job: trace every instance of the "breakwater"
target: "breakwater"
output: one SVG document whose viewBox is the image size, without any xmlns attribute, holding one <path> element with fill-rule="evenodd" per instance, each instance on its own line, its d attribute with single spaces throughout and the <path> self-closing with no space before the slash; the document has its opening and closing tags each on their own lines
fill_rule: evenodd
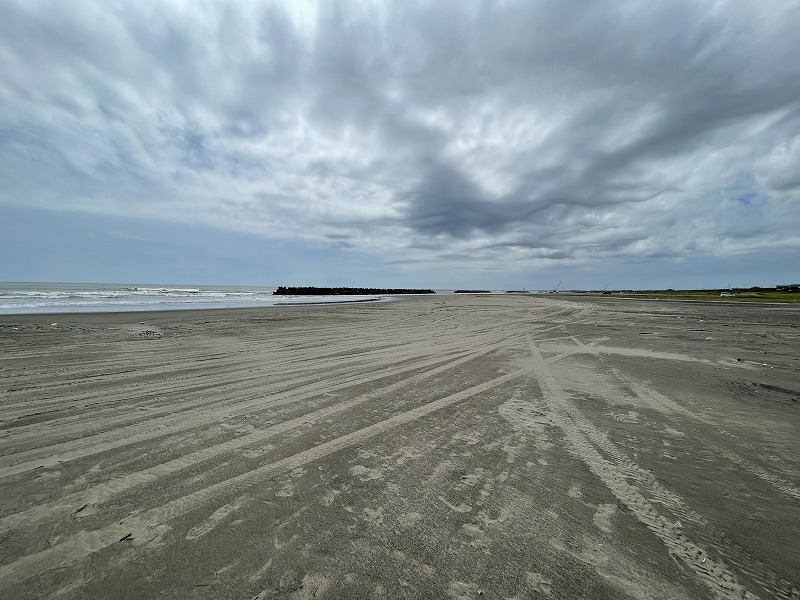
<svg viewBox="0 0 800 600">
<path fill-rule="evenodd" d="M 313 286 L 303 287 L 279 286 L 272 295 L 304 295 L 308 296 L 323 295 L 388 295 L 411 294 L 432 294 L 435 292 L 430 289 L 407 289 L 385 288 L 366 288 L 344 287 L 317 287 Z"/>
</svg>

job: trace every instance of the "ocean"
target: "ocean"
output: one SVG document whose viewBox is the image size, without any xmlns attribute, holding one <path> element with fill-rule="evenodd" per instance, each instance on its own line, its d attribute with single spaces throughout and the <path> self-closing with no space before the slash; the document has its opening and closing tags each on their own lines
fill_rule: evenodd
<svg viewBox="0 0 800 600">
<path fill-rule="evenodd" d="M 380 296 L 273 296 L 275 286 L 211 286 L 132 284 L 37 283 L 21 282 L 0 282 L 0 314 L 9 314 L 142 311 L 219 308 L 240 308 L 308 304 L 377 301 L 386 299 Z"/>
</svg>

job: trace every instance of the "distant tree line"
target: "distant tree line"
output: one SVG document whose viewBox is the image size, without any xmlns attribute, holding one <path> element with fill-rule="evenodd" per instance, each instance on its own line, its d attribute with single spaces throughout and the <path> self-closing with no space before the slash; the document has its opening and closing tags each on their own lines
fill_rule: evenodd
<svg viewBox="0 0 800 600">
<path fill-rule="evenodd" d="M 729 288 L 711 288 L 689 289 L 677 289 L 669 288 L 665 289 L 637 290 L 624 289 L 620 290 L 612 290 L 613 293 L 645 294 L 662 293 L 711 293 L 734 292 L 763 292 L 786 291 L 800 291 L 800 284 L 786 284 L 773 287 L 762 287 L 758 286 Z M 600 290 L 586 290 L 590 293 L 600 293 Z"/>
<path fill-rule="evenodd" d="M 491 293 L 491 290 L 471 290 L 465 289 L 463 290 L 455 290 L 454 293 L 459 294 L 470 294 L 487 293 Z"/>
<path fill-rule="evenodd" d="M 384 288 L 366 288 L 344 287 L 321 287 L 309 286 L 303 287 L 279 286 L 272 295 L 308 295 L 312 296 L 317 295 L 388 295 L 411 294 L 432 294 L 435 292 L 430 289 L 406 289 Z"/>
</svg>

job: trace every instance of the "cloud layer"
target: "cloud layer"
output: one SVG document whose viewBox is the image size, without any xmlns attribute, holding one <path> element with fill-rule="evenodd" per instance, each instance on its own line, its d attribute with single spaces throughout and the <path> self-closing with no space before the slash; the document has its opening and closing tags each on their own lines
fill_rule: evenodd
<svg viewBox="0 0 800 600">
<path fill-rule="evenodd" d="M 227 3 L 5 2 L 0 9 L 0 158 L 3 165 L 0 202 L 10 205 L 197 224 L 353 252 L 402 268 L 506 270 L 585 266 L 778 252 L 800 253 L 800 4 L 788 1 L 771 3 L 768 10 L 754 2 L 566 2 Z"/>
</svg>

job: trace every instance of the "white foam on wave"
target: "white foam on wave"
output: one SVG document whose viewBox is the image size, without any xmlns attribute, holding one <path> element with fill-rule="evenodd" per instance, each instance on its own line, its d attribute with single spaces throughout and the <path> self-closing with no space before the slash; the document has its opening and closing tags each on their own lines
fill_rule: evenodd
<svg viewBox="0 0 800 600">
<path fill-rule="evenodd" d="M 12 314 L 62 312 L 90 312 L 187 309 L 198 308 L 255 307 L 381 301 L 383 297 L 374 295 L 346 296 L 273 296 L 274 288 L 218 287 L 207 288 L 171 286 L 137 286 L 77 284 L 31 284 L 26 289 L 25 284 L 0 284 L 0 314 Z"/>
</svg>

